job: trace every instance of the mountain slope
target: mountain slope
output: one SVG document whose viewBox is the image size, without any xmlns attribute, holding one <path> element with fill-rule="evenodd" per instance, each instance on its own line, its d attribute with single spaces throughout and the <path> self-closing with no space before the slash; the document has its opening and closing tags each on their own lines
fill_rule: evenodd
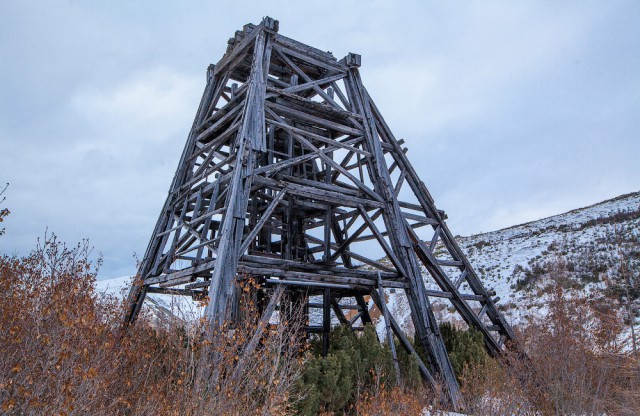
<svg viewBox="0 0 640 416">
<path fill-rule="evenodd" d="M 623 317 L 628 316 L 623 306 L 628 297 L 635 299 L 633 306 L 637 312 L 640 281 L 640 192 L 624 195 L 590 206 L 547 218 L 490 232 L 464 237 L 456 237 L 459 245 L 480 277 L 485 287 L 496 291 L 498 309 L 503 312 L 508 322 L 515 326 L 545 317 L 552 290 L 559 283 L 568 298 L 587 297 L 595 299 L 605 299 L 615 313 Z M 387 289 L 388 306 L 406 332 L 412 335 L 413 331 L 407 298 L 403 294 Z M 432 298 L 431 303 L 436 316 L 441 321 L 463 322 L 448 301 L 440 298 Z M 429 289 L 439 289 L 425 271 L 425 283 Z M 635 283 L 636 290 L 626 294 L 627 278 Z M 378 322 L 377 328 L 380 335 L 384 334 L 384 322 Z M 468 286 L 463 284 L 460 292 L 470 293 Z M 445 248 L 436 246 L 435 253 Z M 627 271 L 621 269 L 623 264 Z"/>
<path fill-rule="evenodd" d="M 640 247 L 640 192 L 620 196 L 591 206 L 547 218 L 492 232 L 460 238 L 459 243 L 486 286 L 495 289 L 506 314 L 515 323 L 519 323 L 528 315 L 544 315 L 544 297 L 539 299 L 539 289 L 543 289 L 550 279 L 560 280 L 566 290 L 574 295 L 581 293 L 600 296 L 615 288 L 619 282 L 619 266 L 623 260 L 637 266 Z"/>
</svg>

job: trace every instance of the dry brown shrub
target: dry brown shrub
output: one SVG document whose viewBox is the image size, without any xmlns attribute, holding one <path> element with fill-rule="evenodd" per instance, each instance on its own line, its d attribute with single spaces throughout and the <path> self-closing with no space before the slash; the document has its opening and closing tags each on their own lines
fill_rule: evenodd
<svg viewBox="0 0 640 416">
<path fill-rule="evenodd" d="M 382 389 L 376 396 L 364 396 L 356 402 L 356 414 L 363 416 L 411 415 L 422 415 L 425 409 L 434 407 L 434 393 L 426 388 L 410 389 L 403 387 L 395 387 L 390 389 Z"/>
<path fill-rule="evenodd" d="M 633 379 L 637 382 L 640 372 L 637 362 L 619 341 L 623 325 L 611 303 L 606 301 L 587 298 L 569 298 L 565 296 L 561 287 L 557 286 L 554 290 L 549 305 L 549 313 L 546 319 L 532 324 L 523 333 L 522 338 L 529 354 L 532 369 L 545 385 L 545 407 L 540 406 L 545 413 L 566 414 L 640 414 L 640 407 L 636 407 L 638 394 L 637 384 L 629 384 Z M 636 397 L 636 405 L 632 404 L 632 397 Z M 621 401 L 622 396 L 627 398 Z"/>
<path fill-rule="evenodd" d="M 517 368 L 500 365 L 496 360 L 487 360 L 483 367 L 465 368 L 462 378 L 462 391 L 465 397 L 466 411 L 474 415 L 498 416 L 523 415 L 534 414 L 526 394 L 522 386 L 522 381 L 516 377 Z"/>
<path fill-rule="evenodd" d="M 468 411 L 478 415 L 559 414 L 600 415 L 640 415 L 640 362 L 618 342 L 622 325 L 613 308 L 593 299 L 585 298 L 567 298 L 559 285 L 554 288 L 549 305 L 549 314 L 544 318 L 532 323 L 519 332 L 518 338 L 527 351 L 528 358 L 519 357 L 515 354 L 509 354 L 502 358 L 502 365 L 490 359 L 486 366 L 466 371 L 463 382 L 463 391 L 467 400 Z"/>
<path fill-rule="evenodd" d="M 251 414 L 289 414 L 290 397 L 287 393 L 298 374 L 301 364 L 295 328 L 282 325 L 267 331 L 255 351 L 247 357 L 242 357 L 242 348 L 258 326 L 254 311 L 249 310 L 233 331 L 221 331 L 209 334 L 203 322 L 191 325 L 175 320 L 150 323 L 149 317 L 142 316 L 123 338 L 121 329 L 122 305 L 116 299 L 100 300 L 93 289 L 97 269 L 88 260 L 90 251 L 87 242 L 69 249 L 51 236 L 27 258 L 0 256 L 0 403 L 2 414 L 183 415 L 210 414 L 240 415 Z M 241 357 L 246 365 L 232 378 Z"/>
</svg>

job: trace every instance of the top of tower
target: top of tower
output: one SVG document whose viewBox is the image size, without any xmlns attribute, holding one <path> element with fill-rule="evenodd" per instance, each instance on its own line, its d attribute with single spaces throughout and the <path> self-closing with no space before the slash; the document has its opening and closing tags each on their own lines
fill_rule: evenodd
<svg viewBox="0 0 640 416">
<path fill-rule="evenodd" d="M 346 71 L 349 67 L 354 66 L 359 67 L 361 63 L 361 59 L 360 55 L 354 53 L 350 53 L 344 58 L 338 61 L 331 52 L 321 50 L 277 33 L 279 29 L 279 21 L 267 16 L 257 25 L 252 23 L 248 23 L 243 26 L 242 30 L 237 30 L 232 38 L 229 39 L 227 49 L 224 56 L 219 62 L 217 66 L 227 60 L 237 51 L 239 52 L 250 45 L 251 41 L 257 34 L 259 30 L 264 30 L 275 33 L 275 42 L 281 46 L 286 48 L 295 54 L 304 54 L 305 59 L 311 58 L 314 59 L 317 66 L 323 68 L 334 71 Z"/>
</svg>

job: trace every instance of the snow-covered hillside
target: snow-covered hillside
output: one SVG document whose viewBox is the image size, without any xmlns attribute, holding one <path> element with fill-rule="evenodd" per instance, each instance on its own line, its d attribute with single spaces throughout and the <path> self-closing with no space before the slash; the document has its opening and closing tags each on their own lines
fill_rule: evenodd
<svg viewBox="0 0 640 416">
<path fill-rule="evenodd" d="M 457 238 L 462 249 L 487 288 L 495 290 L 499 299 L 498 306 L 512 325 L 524 324 L 527 320 L 543 317 L 547 312 L 546 306 L 550 296 L 549 286 L 560 282 L 569 296 L 608 296 L 615 297 L 620 289 L 621 279 L 619 268 L 622 260 L 637 271 L 640 264 L 640 192 L 625 195 L 590 206 L 547 218 L 487 233 Z M 409 310 L 405 296 L 388 292 L 390 309 L 396 314 L 404 317 L 403 324 L 410 333 Z M 439 319 L 447 321 L 461 321 L 447 301 L 434 298 L 433 307 Z M 425 273 L 425 282 L 429 288 L 438 289 L 435 284 Z M 466 284 L 461 287 L 462 293 L 467 290 Z M 378 329 L 382 333 L 382 321 Z"/>
<path fill-rule="evenodd" d="M 614 284 L 621 253 L 637 254 L 640 247 L 640 192 L 625 195 L 590 206 L 536 221 L 492 232 L 460 238 L 459 243 L 486 286 L 495 289 L 501 299 L 500 304 L 508 318 L 517 324 L 528 315 L 542 315 L 545 310 L 544 298 L 538 299 L 533 287 L 540 289 L 551 271 L 546 265 L 559 261 L 567 263 L 566 275 L 574 281 L 567 289 L 582 292 L 602 291 Z"/>
</svg>

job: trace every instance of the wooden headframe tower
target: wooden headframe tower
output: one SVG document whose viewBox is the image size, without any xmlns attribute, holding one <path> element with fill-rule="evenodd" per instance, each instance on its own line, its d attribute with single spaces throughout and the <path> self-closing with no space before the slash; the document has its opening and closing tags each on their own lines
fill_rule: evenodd
<svg viewBox="0 0 640 416">
<path fill-rule="evenodd" d="M 476 274 L 447 227 L 444 212 L 437 209 L 430 194 L 409 162 L 402 140 L 396 139 L 360 80 L 360 55 L 351 53 L 342 59 L 278 34 L 278 22 L 268 16 L 258 25 L 248 24 L 231 39 L 224 58 L 207 69 L 207 83 L 175 176 L 129 296 L 128 323 L 135 321 L 147 293 L 165 293 L 209 298 L 206 314 L 213 324 L 231 319 L 238 303 L 237 282 L 249 276 L 259 283 L 265 299 L 271 299 L 265 313 L 274 311 L 275 293 L 285 291 L 306 301 L 306 309 L 322 309 L 319 325 L 307 323 L 306 330 L 322 334 L 326 353 L 332 319 L 357 329 L 370 321 L 368 301 L 373 301 L 384 317 L 389 341 L 395 337 L 410 354 L 417 354 L 387 307 L 385 289 L 406 294 L 417 339 L 427 353 L 427 363 L 418 359 L 421 373 L 428 382 L 442 381 L 448 397 L 456 408 L 462 402 L 459 389 L 431 304 L 433 298 L 447 298 L 468 325 L 482 332 L 488 353 L 498 356 L 513 333 Z M 378 249 L 384 261 L 371 258 Z"/>
</svg>

